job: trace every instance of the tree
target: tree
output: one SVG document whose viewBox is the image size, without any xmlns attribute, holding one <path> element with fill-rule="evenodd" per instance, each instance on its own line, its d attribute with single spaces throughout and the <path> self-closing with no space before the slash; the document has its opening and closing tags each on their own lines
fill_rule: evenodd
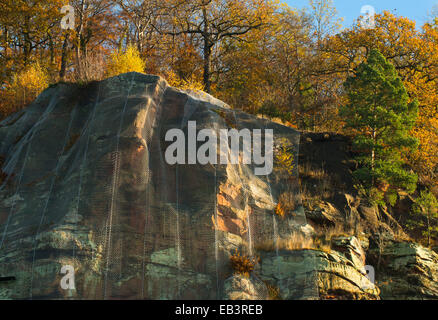
<svg viewBox="0 0 438 320">
<path fill-rule="evenodd" d="M 386 11 L 375 16 L 375 29 L 363 29 L 359 22 L 337 34 L 328 38 L 324 44 L 323 50 L 326 54 L 325 59 L 325 64 L 321 64 L 322 68 L 315 70 L 315 77 L 328 75 L 334 78 L 345 78 L 352 73 L 359 64 L 365 61 L 371 50 L 377 49 L 394 65 L 407 90 L 409 96 L 418 100 L 419 104 L 419 116 L 413 131 L 414 136 L 420 141 L 419 149 L 408 156 L 409 162 L 419 175 L 421 182 L 431 186 L 436 180 L 436 176 L 438 165 L 438 31 L 438 19 L 435 19 L 419 28 L 414 21 Z"/>
<path fill-rule="evenodd" d="M 310 12 L 310 18 L 312 23 L 313 39 L 312 49 L 309 60 L 311 60 L 310 69 L 313 70 L 323 69 L 327 62 L 327 58 L 323 51 L 324 44 L 327 38 L 338 32 L 342 25 L 343 19 L 338 17 L 338 14 L 332 0 L 309 0 Z M 312 116 L 307 121 L 311 126 L 314 131 L 322 126 L 327 128 L 326 124 L 329 122 L 329 114 L 333 116 L 334 107 L 332 101 L 336 94 L 336 90 L 341 84 L 335 77 L 319 74 L 313 77 L 308 87 L 312 89 L 312 102 L 308 108 Z"/>
<path fill-rule="evenodd" d="M 242 42 L 231 39 L 227 40 L 222 46 L 223 53 L 221 63 L 222 68 L 226 71 L 219 76 L 217 96 L 233 105 L 253 114 L 257 112 L 276 117 L 293 112 L 294 116 L 298 114 L 306 103 L 303 97 L 306 93 L 307 71 L 308 67 L 310 42 L 310 22 L 306 14 L 284 6 L 278 9 L 274 14 L 269 17 L 269 27 L 258 29 L 241 37 Z"/>
<path fill-rule="evenodd" d="M 71 0 L 70 2 L 75 10 L 75 31 L 73 45 L 75 53 L 76 64 L 75 68 L 76 74 L 76 80 L 90 80 L 89 73 L 94 73 L 96 68 L 95 63 L 89 61 L 89 54 L 90 50 L 98 48 L 110 40 L 114 36 L 113 29 L 116 22 L 116 15 L 113 9 L 113 0 Z"/>
<path fill-rule="evenodd" d="M 147 41 L 151 36 L 154 31 L 153 24 L 158 17 L 157 10 L 158 12 L 159 7 L 155 1 L 135 0 L 115 0 L 121 10 L 121 16 L 126 21 L 126 25 L 124 28 L 128 27 L 128 32 L 132 29 L 132 40 L 136 45 L 139 52 L 142 53 L 145 45 Z"/>
<path fill-rule="evenodd" d="M 311 9 L 311 14 L 313 25 L 314 33 L 316 37 L 317 49 L 318 51 L 321 47 L 323 39 L 335 33 L 341 27 L 342 19 L 338 17 L 336 9 L 333 4 L 333 0 L 309 0 L 309 4 Z"/>
<path fill-rule="evenodd" d="M 270 9 L 270 1 L 260 0 L 246 0 L 242 1 L 226 0 L 174 0 L 162 7 L 159 21 L 156 24 L 156 28 L 160 33 L 175 36 L 179 36 L 185 34 L 189 34 L 199 36 L 202 40 L 203 66 L 203 79 L 205 91 L 211 93 L 211 65 L 213 50 L 218 43 L 228 38 L 238 38 L 252 30 L 262 27 L 265 23 L 266 17 L 272 12 Z"/>
<path fill-rule="evenodd" d="M 384 192 L 389 190 L 389 194 L 395 194 L 399 188 L 413 193 L 416 188 L 417 176 L 404 168 L 403 163 L 403 156 L 406 152 L 415 150 L 418 145 L 418 140 L 411 136 L 410 132 L 414 125 L 418 115 L 418 105 L 416 101 L 409 102 L 409 98 L 405 88 L 393 65 L 387 61 L 378 50 L 372 50 L 366 62 L 360 64 L 353 76 L 348 77 L 345 86 L 349 103 L 341 108 L 340 113 L 346 123 L 345 128 L 351 130 L 355 136 L 354 145 L 361 154 L 360 159 L 362 167 L 354 173 L 355 177 L 366 187 L 371 190 L 375 187 Z"/>
<path fill-rule="evenodd" d="M 40 1 L 34 0 L 3 0 L 0 6 L 0 24 L 8 35 L 5 39 L 5 47 L 10 47 L 19 48 L 21 55 L 17 62 L 17 66 L 22 64 L 26 66 L 31 63 L 31 55 L 36 48 L 46 45 L 49 41 L 51 36 L 51 31 L 59 24 L 59 20 L 61 16 L 60 9 L 65 2 L 64 0 L 44 0 Z"/>
</svg>

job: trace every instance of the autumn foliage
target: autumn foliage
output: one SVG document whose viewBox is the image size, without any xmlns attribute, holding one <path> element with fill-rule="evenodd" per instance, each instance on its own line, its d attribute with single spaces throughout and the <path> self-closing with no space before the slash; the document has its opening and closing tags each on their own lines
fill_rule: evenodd
<svg viewBox="0 0 438 320">
<path fill-rule="evenodd" d="M 107 76 L 110 77 L 125 73 L 132 72 L 144 72 L 145 66 L 145 62 L 141 58 L 137 49 L 132 46 L 128 46 L 126 50 L 123 52 L 120 51 L 114 52 L 110 55 L 110 60 L 107 67 Z"/>
<path fill-rule="evenodd" d="M 242 255 L 236 250 L 234 254 L 230 257 L 231 266 L 234 271 L 238 274 L 248 277 L 250 276 L 254 269 L 256 264 L 257 264 L 258 260 L 257 258 L 251 258 L 245 255 Z"/>
<path fill-rule="evenodd" d="M 48 87 L 49 83 L 47 72 L 37 63 L 36 63 L 29 66 L 22 71 L 14 75 L 11 83 L 6 84 L 4 89 L 2 92 L 2 99 L 0 103 L 0 112 L 7 115 L 24 107 L 33 101 L 42 91 Z"/>
</svg>

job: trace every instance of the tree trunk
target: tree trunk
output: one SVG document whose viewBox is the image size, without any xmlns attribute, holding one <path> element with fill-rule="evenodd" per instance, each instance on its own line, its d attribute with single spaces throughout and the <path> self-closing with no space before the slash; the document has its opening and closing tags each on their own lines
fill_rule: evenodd
<svg viewBox="0 0 438 320">
<path fill-rule="evenodd" d="M 204 74 L 203 76 L 204 88 L 207 93 L 211 93 L 211 47 L 210 49 L 208 42 L 204 47 Z"/>
<path fill-rule="evenodd" d="M 428 240 L 428 247 L 430 247 L 431 243 L 430 221 L 430 214 L 428 210 L 427 213 L 427 224 Z"/>
<path fill-rule="evenodd" d="M 31 46 L 32 46 L 28 31 L 30 27 L 29 28 L 30 20 L 30 19 L 27 15 L 25 18 L 25 30 L 23 33 L 23 39 L 24 43 L 23 50 L 24 57 L 23 58 L 24 66 L 26 67 L 28 64 L 31 52 Z"/>
<path fill-rule="evenodd" d="M 8 29 L 5 25 L 4 30 L 4 37 L 5 49 L 5 53 L 6 57 L 8 55 L 9 45 L 9 36 Z"/>
<path fill-rule="evenodd" d="M 62 81 L 64 81 L 66 71 L 67 57 L 68 40 L 68 36 L 66 33 L 62 48 L 61 65 L 59 76 Z"/>
<path fill-rule="evenodd" d="M 202 10 L 203 14 L 204 24 L 204 30 L 203 34 L 204 46 L 203 50 L 204 66 L 203 83 L 204 81 L 204 89 L 207 93 L 211 93 L 211 57 L 212 45 L 210 41 L 209 34 L 209 24 L 206 7 L 204 6 Z"/>
<path fill-rule="evenodd" d="M 82 69 L 82 59 L 81 54 L 82 50 L 81 50 L 83 34 L 83 29 L 85 10 L 85 0 L 81 1 L 81 6 L 79 12 L 79 23 L 78 28 L 76 31 L 77 35 L 76 42 L 76 61 L 77 75 L 78 79 L 76 80 L 82 79 L 83 74 Z"/>
<path fill-rule="evenodd" d="M 374 186 L 375 182 L 374 174 L 375 164 L 375 149 L 377 137 L 376 129 L 373 126 L 373 133 L 372 131 L 373 139 L 373 145 L 371 153 L 371 163 L 372 181 L 372 186 Z"/>
<path fill-rule="evenodd" d="M 49 34 L 49 42 L 50 58 L 50 64 L 53 66 L 55 63 L 55 51 L 53 39 Z"/>
</svg>

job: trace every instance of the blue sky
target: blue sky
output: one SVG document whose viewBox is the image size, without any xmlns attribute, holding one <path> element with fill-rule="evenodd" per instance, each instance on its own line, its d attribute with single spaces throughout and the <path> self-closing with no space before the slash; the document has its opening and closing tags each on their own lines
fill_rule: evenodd
<svg viewBox="0 0 438 320">
<path fill-rule="evenodd" d="M 335 6 L 340 16 L 344 18 L 343 27 L 349 27 L 361 14 L 360 12 L 363 5 L 370 5 L 374 7 L 377 13 L 387 10 L 392 11 L 396 9 L 395 13 L 398 15 L 407 17 L 413 20 L 417 21 L 417 26 L 423 24 L 427 19 L 427 17 L 434 5 L 438 5 L 438 0 L 333 0 Z M 308 5 L 308 0 L 284 0 L 290 7 L 302 8 Z"/>
</svg>

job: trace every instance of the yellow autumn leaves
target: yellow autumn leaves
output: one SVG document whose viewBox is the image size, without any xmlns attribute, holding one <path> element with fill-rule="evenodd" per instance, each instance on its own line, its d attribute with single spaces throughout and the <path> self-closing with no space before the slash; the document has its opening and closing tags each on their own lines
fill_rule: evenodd
<svg viewBox="0 0 438 320">
<path fill-rule="evenodd" d="M 7 114 L 17 111 L 31 102 L 49 85 L 49 78 L 46 71 L 37 62 L 27 67 L 21 72 L 15 74 L 11 83 L 6 85 L 6 89 L 3 91 L 2 98 L 3 98 L 0 104 L 0 113 Z"/>
<path fill-rule="evenodd" d="M 112 77 L 121 74 L 129 72 L 144 72 L 145 66 L 145 62 L 141 58 L 138 50 L 133 46 L 129 45 L 125 51 L 117 51 L 112 53 L 109 60 L 106 73 L 107 77 Z"/>
</svg>

